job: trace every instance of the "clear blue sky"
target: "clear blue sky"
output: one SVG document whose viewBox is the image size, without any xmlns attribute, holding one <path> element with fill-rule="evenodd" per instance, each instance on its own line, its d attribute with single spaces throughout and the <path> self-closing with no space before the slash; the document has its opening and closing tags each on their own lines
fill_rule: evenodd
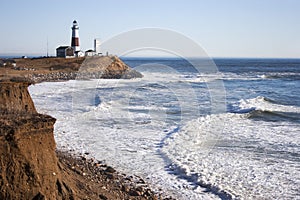
<svg viewBox="0 0 300 200">
<path fill-rule="evenodd" d="M 1 0 L 0 5 L 1 10 L 0 15 L 1 21 L 0 54 L 10 53 L 27 54 L 35 54 L 46 55 L 47 37 L 49 42 L 49 51 L 50 55 L 55 55 L 55 48 L 61 45 L 70 45 L 71 26 L 74 19 L 78 21 L 80 29 L 79 31 L 81 47 L 84 51 L 93 47 L 93 38 L 99 38 L 104 41 L 117 34 L 134 29 L 146 27 L 156 27 L 169 29 L 180 32 L 195 41 L 204 48 L 209 56 L 214 57 L 269 57 L 300 58 L 300 0 L 173 0 L 136 0 L 120 1 L 108 0 L 104 1 L 100 0 L 77 1 L 63 0 Z"/>
</svg>

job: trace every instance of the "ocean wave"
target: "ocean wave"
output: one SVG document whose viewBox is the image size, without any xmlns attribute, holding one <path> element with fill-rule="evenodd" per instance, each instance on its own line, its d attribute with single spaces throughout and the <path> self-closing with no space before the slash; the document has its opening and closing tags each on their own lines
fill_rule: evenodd
<svg viewBox="0 0 300 200">
<path fill-rule="evenodd" d="M 284 193 L 283 192 L 292 187 L 300 178 L 293 169 L 299 167 L 298 150 L 300 141 L 297 137 L 299 130 L 299 125 L 291 123 L 289 119 L 280 123 L 269 121 L 258 121 L 248 118 L 262 113 L 262 115 L 280 115 L 280 114 L 267 111 L 261 111 L 253 110 L 243 114 L 237 113 L 226 113 L 211 115 L 194 120 L 181 127 L 179 131 L 175 133 L 165 140 L 162 151 L 171 162 L 167 169 L 179 178 L 187 180 L 193 185 L 206 188 L 208 192 L 213 193 L 224 199 L 258 199 L 262 197 L 269 199 L 276 197 L 287 197 L 294 194 L 294 189 Z M 294 177 L 289 180 L 285 177 Z M 266 185 L 266 182 L 271 183 Z"/>
<path fill-rule="evenodd" d="M 272 122 L 281 121 L 300 121 L 300 117 L 299 113 L 280 112 L 273 111 L 272 111 L 253 110 L 248 114 L 248 118 L 251 119 L 257 120 L 274 121 Z"/>
<path fill-rule="evenodd" d="M 285 120 L 290 121 L 288 120 L 296 121 L 300 120 L 300 107 L 284 105 L 280 104 L 275 100 L 266 97 L 260 96 L 258 96 L 258 97 L 250 99 L 242 99 L 236 103 L 228 105 L 228 109 L 230 113 L 245 114 L 246 114 L 249 119 L 263 120 L 270 121 L 278 121 Z"/>
<path fill-rule="evenodd" d="M 300 74 L 298 73 L 287 72 L 285 73 L 267 73 L 263 74 L 259 73 L 246 73 L 248 74 L 243 73 L 239 73 L 223 72 L 225 73 L 218 72 L 220 73 L 210 74 L 197 74 L 199 75 L 193 74 L 182 75 L 179 77 L 180 81 L 193 82 L 207 82 L 217 80 L 231 81 L 232 80 L 252 80 L 273 79 L 279 79 L 296 80 L 300 80 Z"/>
<path fill-rule="evenodd" d="M 203 73 L 197 74 L 193 74 L 181 75 L 179 78 L 181 79 L 178 81 L 182 82 L 197 83 L 201 83 L 210 82 L 218 80 L 226 81 L 239 80 L 247 80 L 245 81 L 254 80 L 260 80 L 264 77 L 253 74 L 240 74 L 227 72 L 223 73 L 219 72 L 220 73 L 208 74 Z"/>
<path fill-rule="evenodd" d="M 295 80 L 300 80 L 300 75 L 299 73 L 287 72 L 283 72 L 281 73 L 271 73 L 260 75 L 261 78 L 266 79 L 285 79 L 292 80 L 290 79 Z"/>
</svg>

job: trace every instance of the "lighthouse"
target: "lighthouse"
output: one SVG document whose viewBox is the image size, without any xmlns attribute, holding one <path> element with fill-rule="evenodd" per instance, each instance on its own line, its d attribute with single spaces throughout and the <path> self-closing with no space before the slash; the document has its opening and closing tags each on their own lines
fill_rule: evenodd
<svg viewBox="0 0 300 200">
<path fill-rule="evenodd" d="M 79 39 L 79 28 L 78 24 L 76 20 L 74 20 L 73 23 L 73 25 L 71 29 L 72 29 L 71 47 L 74 49 L 75 53 L 76 53 L 80 52 Z"/>
</svg>

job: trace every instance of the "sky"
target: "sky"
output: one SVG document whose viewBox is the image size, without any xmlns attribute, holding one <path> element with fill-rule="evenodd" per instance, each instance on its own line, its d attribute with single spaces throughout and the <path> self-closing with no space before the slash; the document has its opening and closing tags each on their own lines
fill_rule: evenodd
<svg viewBox="0 0 300 200">
<path fill-rule="evenodd" d="M 62 45 L 70 45 L 71 37 L 71 27 L 74 19 L 78 20 L 81 50 L 87 50 L 93 48 L 93 39 L 98 38 L 104 42 L 117 35 L 125 32 L 141 28 L 152 27 L 170 30 L 177 32 L 189 38 L 201 46 L 210 57 L 244 57 L 267 58 L 300 58 L 300 0 L 172 0 L 129 0 L 125 1 L 109 0 L 92 0 L 86 1 L 72 0 L 1 0 L 0 5 L 1 10 L 0 15 L 1 36 L 0 41 L 0 55 L 8 54 L 31 55 L 47 55 L 47 48 L 50 55 L 55 55 L 55 49 Z"/>
</svg>

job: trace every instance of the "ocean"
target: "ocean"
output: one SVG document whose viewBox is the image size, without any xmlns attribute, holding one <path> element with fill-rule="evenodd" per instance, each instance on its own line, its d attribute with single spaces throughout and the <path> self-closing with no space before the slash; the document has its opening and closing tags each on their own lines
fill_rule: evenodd
<svg viewBox="0 0 300 200">
<path fill-rule="evenodd" d="M 30 86 L 29 90 L 38 111 L 56 117 L 55 136 L 58 148 L 80 154 L 86 154 L 113 166 L 121 172 L 139 175 L 157 191 L 163 191 L 178 199 L 299 199 L 300 191 L 300 59 L 214 59 L 211 64 L 216 66 L 213 71 L 209 66 L 195 68 L 187 60 L 172 58 L 123 58 L 124 62 L 142 73 L 144 77 L 140 79 L 121 80 L 111 79 L 89 80 L 73 80 L 65 82 L 46 82 Z"/>
</svg>

